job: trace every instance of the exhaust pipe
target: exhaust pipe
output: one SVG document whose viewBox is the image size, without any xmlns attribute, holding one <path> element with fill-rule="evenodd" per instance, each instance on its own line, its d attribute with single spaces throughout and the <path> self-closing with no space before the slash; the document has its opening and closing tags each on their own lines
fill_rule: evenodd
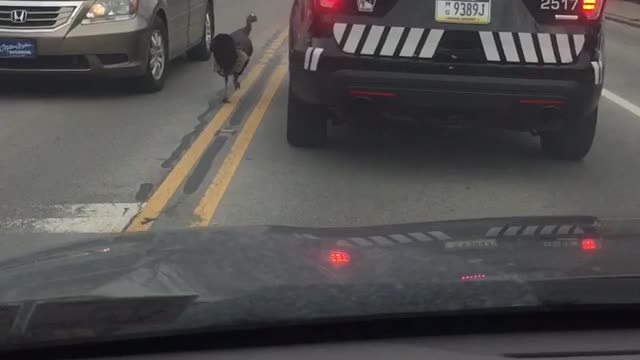
<svg viewBox="0 0 640 360">
<path fill-rule="evenodd" d="M 354 109 L 358 109 L 365 108 L 369 107 L 372 103 L 373 102 L 371 98 L 364 96 L 360 96 L 353 98 L 351 101 L 351 105 Z"/>
</svg>

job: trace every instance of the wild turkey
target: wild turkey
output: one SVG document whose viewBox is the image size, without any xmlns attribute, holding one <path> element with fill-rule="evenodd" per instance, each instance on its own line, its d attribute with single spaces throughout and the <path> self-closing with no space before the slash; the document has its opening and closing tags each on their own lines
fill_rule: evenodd
<svg viewBox="0 0 640 360">
<path fill-rule="evenodd" d="M 225 78 L 225 93 L 223 102 L 229 102 L 227 89 L 229 76 L 233 76 L 234 84 L 236 90 L 240 88 L 239 76 L 243 73 L 250 60 L 253 53 L 253 45 L 250 36 L 252 29 L 252 24 L 258 21 L 255 14 L 251 14 L 247 17 L 245 26 L 229 34 L 219 34 L 213 38 L 211 48 L 215 62 L 215 69 L 218 74 Z"/>
</svg>

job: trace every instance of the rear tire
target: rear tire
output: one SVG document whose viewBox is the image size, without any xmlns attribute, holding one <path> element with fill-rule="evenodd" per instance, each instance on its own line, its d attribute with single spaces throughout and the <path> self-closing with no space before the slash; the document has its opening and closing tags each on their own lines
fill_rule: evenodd
<svg viewBox="0 0 640 360">
<path fill-rule="evenodd" d="M 560 160 L 578 161 L 583 159 L 587 155 L 591 148 L 595 135 L 597 120 L 598 109 L 596 108 L 593 112 L 581 119 L 573 119 L 568 121 L 564 128 L 558 131 L 554 131 L 542 133 L 540 137 L 541 146 L 544 154 L 549 158 Z"/>
<path fill-rule="evenodd" d="M 148 52 L 149 51 L 146 67 L 145 74 L 140 77 L 135 79 L 135 85 L 142 91 L 148 93 L 154 93 L 160 91 L 164 86 L 166 73 L 169 61 L 168 54 L 167 27 L 162 18 L 155 16 L 150 33 Z M 162 62 L 160 72 L 156 66 L 154 71 L 154 64 L 158 64 L 158 60 Z M 162 46 L 157 45 L 159 35 Z M 161 57 L 154 57 L 155 54 Z M 154 44 L 154 38 L 156 42 Z"/>
<path fill-rule="evenodd" d="M 212 54 L 210 50 L 211 41 L 215 32 L 215 20 L 211 3 L 208 3 L 207 7 L 207 11 L 205 17 L 205 24 L 203 33 L 201 41 L 194 47 L 190 49 L 187 53 L 188 59 L 196 61 L 208 61 L 211 57 Z"/>
<path fill-rule="evenodd" d="M 296 147 L 318 147 L 324 145 L 327 139 L 327 110 L 322 106 L 306 104 L 294 95 L 290 86 L 289 91 L 288 107 L 287 130 L 287 139 L 289 144 Z"/>
</svg>

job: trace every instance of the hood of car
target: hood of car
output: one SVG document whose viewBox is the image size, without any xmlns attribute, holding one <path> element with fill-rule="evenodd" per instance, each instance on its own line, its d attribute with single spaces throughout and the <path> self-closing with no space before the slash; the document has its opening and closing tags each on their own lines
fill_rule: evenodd
<svg viewBox="0 0 640 360">
<path fill-rule="evenodd" d="M 484 219 L 350 228 L 248 227 L 205 229 L 94 236 L 74 243 L 20 256 L 0 263 L 0 301 L 5 302 L 44 298 L 93 295 L 110 296 L 121 294 L 170 294 L 196 293 L 203 297 L 234 294 L 256 288 L 273 287 L 282 285 L 425 281 L 460 281 L 518 277 L 523 279 L 632 273 L 638 270 L 635 261 L 624 262 L 636 248 L 620 238 L 632 239 L 637 226 L 636 220 L 602 222 L 592 216 Z"/>
<path fill-rule="evenodd" d="M 23 325 L 17 327 L 32 338 L 38 333 L 51 336 L 51 329 L 73 328 L 72 335 L 97 327 L 109 333 L 137 327 L 142 319 L 174 327 L 217 326 L 385 314 L 401 314 L 564 304 L 640 303 L 640 299 L 619 279 L 636 278 L 640 271 L 637 248 L 640 224 L 637 220 L 605 220 L 587 216 L 504 218 L 420 223 L 351 228 L 309 228 L 270 226 L 202 229 L 91 236 L 72 243 L 22 255 L 0 262 L 0 327 L 8 332 L 15 320 Z M 608 279 L 596 285 L 584 280 Z"/>
</svg>

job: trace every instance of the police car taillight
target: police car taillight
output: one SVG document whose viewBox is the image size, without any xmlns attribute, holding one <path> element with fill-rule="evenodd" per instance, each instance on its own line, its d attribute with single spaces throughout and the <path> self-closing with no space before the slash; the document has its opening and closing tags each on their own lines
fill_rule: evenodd
<svg viewBox="0 0 640 360">
<path fill-rule="evenodd" d="M 343 0 L 316 0 L 317 7 L 318 7 L 325 10 L 338 10 L 342 4 Z"/>
<path fill-rule="evenodd" d="M 343 5 L 344 0 L 314 0 L 315 5 L 313 11 L 314 14 L 313 19 L 313 27 L 312 27 L 314 36 L 325 37 L 330 36 L 332 29 L 335 15 L 339 12 Z"/>
<path fill-rule="evenodd" d="M 582 11 L 585 17 L 590 20 L 595 20 L 599 18 L 601 14 L 604 3 L 605 0 L 582 0 Z"/>
</svg>

